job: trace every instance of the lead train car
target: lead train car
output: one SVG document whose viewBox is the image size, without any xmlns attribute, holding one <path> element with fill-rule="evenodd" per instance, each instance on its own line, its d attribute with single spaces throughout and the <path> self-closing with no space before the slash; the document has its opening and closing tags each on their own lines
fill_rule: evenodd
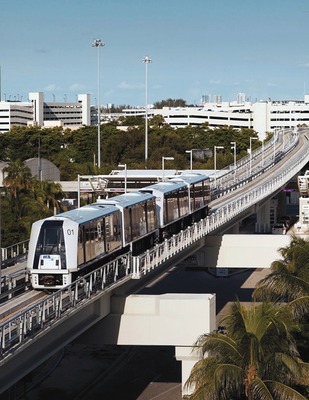
<svg viewBox="0 0 309 400">
<path fill-rule="evenodd" d="M 35 222 L 32 226 L 27 263 L 27 268 L 30 275 L 31 284 L 34 289 L 59 289 L 71 283 L 80 276 L 98 267 L 101 262 L 107 261 L 111 258 L 130 250 L 134 253 L 140 252 L 152 246 L 158 234 L 156 212 L 155 195 L 136 193 L 117 196 L 110 200 L 105 200 Z"/>
<path fill-rule="evenodd" d="M 31 282 L 33 289 L 38 289 L 49 288 L 58 289 L 70 284 L 83 268 L 86 271 L 93 260 L 100 259 L 121 249 L 122 247 L 121 234 L 121 213 L 116 207 L 108 206 L 89 205 L 38 221 L 32 225 L 27 262 L 27 269 L 30 275 Z"/>
</svg>

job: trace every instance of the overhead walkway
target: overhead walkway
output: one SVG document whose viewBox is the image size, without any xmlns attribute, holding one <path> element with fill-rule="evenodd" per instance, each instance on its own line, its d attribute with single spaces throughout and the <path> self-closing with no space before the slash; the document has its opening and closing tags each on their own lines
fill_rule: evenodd
<svg viewBox="0 0 309 400">
<path fill-rule="evenodd" d="M 305 130 L 292 134 L 283 152 L 277 149 L 277 141 L 272 142 L 267 148 L 260 149 L 238 164 L 237 171 L 230 170 L 223 176 L 216 179 L 219 189 L 212 203 L 212 211 L 209 216 L 142 255 L 134 257 L 129 253 L 99 268 L 68 287 L 36 302 L 31 306 L 0 324 L 1 357 L 0 362 L 0 392 L 5 390 L 41 363 L 82 333 L 93 327 L 110 313 L 112 308 L 112 299 L 116 293 L 129 293 L 137 282 L 144 283 L 152 274 L 161 272 L 167 267 L 178 263 L 205 246 L 209 235 L 222 235 L 228 227 L 232 226 L 257 209 L 264 202 L 276 193 L 309 162 L 309 145 Z M 212 315 L 204 315 L 210 326 L 213 326 Z M 224 265 L 224 257 L 218 261 Z M 275 240 L 279 240 L 272 235 L 268 236 Z M 187 343 L 189 348 L 193 343 Z M 277 152 L 281 157 L 276 157 Z"/>
</svg>

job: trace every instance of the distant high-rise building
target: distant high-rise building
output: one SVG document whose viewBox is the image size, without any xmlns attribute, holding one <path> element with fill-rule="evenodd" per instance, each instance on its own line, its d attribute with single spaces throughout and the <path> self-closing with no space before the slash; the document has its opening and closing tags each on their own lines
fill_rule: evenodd
<svg viewBox="0 0 309 400">
<path fill-rule="evenodd" d="M 220 95 L 214 95 L 214 103 L 221 104 L 222 102 L 222 96 Z"/>
<path fill-rule="evenodd" d="M 240 104 L 245 103 L 246 99 L 245 93 L 244 93 L 241 92 L 237 94 L 237 104 Z"/>
<path fill-rule="evenodd" d="M 202 98 L 202 104 L 209 103 L 210 101 L 210 95 L 203 95 Z"/>
</svg>

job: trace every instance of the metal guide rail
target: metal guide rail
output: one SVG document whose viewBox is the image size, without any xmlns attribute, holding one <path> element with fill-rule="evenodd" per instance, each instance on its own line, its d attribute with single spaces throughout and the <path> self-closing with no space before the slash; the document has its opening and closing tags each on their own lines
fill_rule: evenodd
<svg viewBox="0 0 309 400">
<path fill-rule="evenodd" d="M 276 169 L 270 178 L 250 189 L 245 193 L 233 196 L 232 200 L 224 201 L 224 195 L 219 206 L 206 218 L 196 223 L 187 229 L 157 245 L 142 255 L 134 256 L 129 252 L 104 265 L 68 286 L 48 296 L 42 300 L 0 323 L 0 366 L 4 363 L 6 358 L 12 356 L 15 350 L 37 335 L 43 330 L 64 318 L 71 312 L 73 308 L 82 307 L 88 299 L 92 298 L 116 287 L 131 279 L 140 279 L 154 269 L 181 252 L 209 233 L 222 226 L 239 214 L 258 202 L 268 197 L 294 176 L 309 160 L 308 139 L 294 157 L 290 157 L 289 160 Z"/>
</svg>

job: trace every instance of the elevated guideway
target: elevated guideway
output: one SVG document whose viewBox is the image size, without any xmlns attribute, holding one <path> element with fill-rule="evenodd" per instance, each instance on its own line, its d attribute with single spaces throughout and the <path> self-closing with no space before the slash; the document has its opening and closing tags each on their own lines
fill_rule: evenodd
<svg viewBox="0 0 309 400">
<path fill-rule="evenodd" d="M 134 293 L 134 285 L 142 284 L 155 274 L 160 274 L 164 269 L 176 264 L 205 247 L 209 235 L 222 235 L 245 216 L 256 211 L 261 205 L 276 193 L 309 162 L 309 145 L 305 130 L 299 130 L 299 133 L 291 132 L 283 148 L 279 136 L 266 147 L 255 152 L 248 158 L 239 162 L 235 171 L 232 169 L 221 177 L 213 181 L 216 194 L 212 202 L 212 212 L 208 217 L 153 248 L 142 255 L 134 257 L 129 253 L 110 263 L 103 266 L 66 288 L 38 301 L 19 313 L 0 322 L 1 355 L 0 364 L 0 394 L 49 357 L 75 338 L 94 326 L 111 312 L 113 299 L 118 292 L 128 295 Z M 209 328 L 214 326 L 213 317 L 210 312 L 206 317 Z M 186 348 L 191 348 L 192 344 L 191 339 Z"/>
</svg>

